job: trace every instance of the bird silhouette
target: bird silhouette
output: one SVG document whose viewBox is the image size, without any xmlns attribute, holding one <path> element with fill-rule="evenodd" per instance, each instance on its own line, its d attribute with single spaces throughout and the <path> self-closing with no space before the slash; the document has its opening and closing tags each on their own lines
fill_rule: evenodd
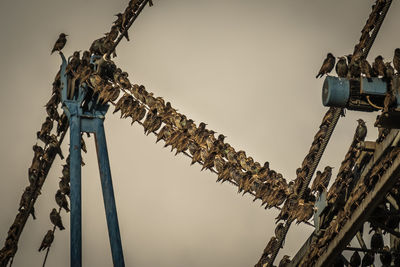
<svg viewBox="0 0 400 267">
<path fill-rule="evenodd" d="M 340 78 L 344 78 L 347 77 L 348 71 L 348 67 L 346 62 L 346 58 L 344 57 L 339 57 L 339 59 L 336 65 L 336 69 L 335 67 L 336 72 Z"/>
<path fill-rule="evenodd" d="M 55 51 L 59 51 L 60 52 L 64 47 L 67 41 L 66 36 L 69 36 L 64 33 L 61 33 L 59 36 L 59 37 L 54 45 L 53 49 L 52 49 L 51 53 L 52 55 Z"/>
<path fill-rule="evenodd" d="M 336 59 L 335 58 L 331 53 L 328 53 L 327 56 L 323 62 L 322 66 L 321 66 L 320 70 L 316 76 L 316 78 L 319 78 L 326 74 L 330 73 L 332 70 L 334 68 Z"/>
<path fill-rule="evenodd" d="M 64 230 L 65 228 L 62 223 L 61 217 L 60 215 L 54 207 L 52 211 L 50 214 L 50 218 L 51 222 L 61 230 Z"/>
</svg>

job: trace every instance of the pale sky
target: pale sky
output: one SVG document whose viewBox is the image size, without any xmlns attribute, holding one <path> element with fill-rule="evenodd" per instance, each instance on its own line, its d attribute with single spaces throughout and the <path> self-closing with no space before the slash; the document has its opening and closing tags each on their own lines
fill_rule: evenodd
<svg viewBox="0 0 400 267">
<path fill-rule="evenodd" d="M 198 122 L 205 121 L 209 128 L 227 136 L 226 141 L 238 150 L 244 150 L 260 163 L 267 161 L 290 182 L 310 146 L 326 108 L 321 104 L 321 90 L 323 79 L 316 80 L 315 76 L 328 51 L 338 56 L 351 53 L 369 13 L 373 1 L 358 0 L 344 1 L 201 0 L 155 0 L 152 8 L 146 7 L 130 31 L 131 42 L 122 41 L 117 50 L 116 64 L 129 73 L 131 82 L 145 85 L 148 91 L 163 97 L 182 113 Z M 278 210 L 266 210 L 248 196 L 242 197 L 231 185 L 215 183 L 216 176 L 208 171 L 200 172 L 200 165 L 190 166 L 190 160 L 183 156 L 175 156 L 152 136 L 144 136 L 142 127 L 108 113 L 105 125 L 126 266 L 150 267 L 155 266 L 228 266 L 233 267 L 254 266 L 275 229 L 274 219 Z M 76 50 L 88 49 L 92 41 L 108 31 L 116 13 L 123 11 L 128 1 L 0 0 L 0 32 L 1 36 L 0 65 L 1 94 L 0 101 L 0 135 L 2 182 L 0 189 L 0 241 L 2 247 L 9 227 L 15 218 L 22 191 L 28 184 L 28 171 L 33 155 L 31 148 L 36 141 L 36 134 L 46 116 L 44 106 L 51 94 L 51 84 L 60 64 L 58 54 L 50 55 L 51 49 L 60 32 L 69 34 L 64 53 L 69 56 Z M 83 170 L 83 266 L 108 266 L 112 264 L 93 138 L 86 139 L 89 154 L 83 155 L 86 165 Z M 36 252 L 44 235 L 51 226 L 48 213 L 56 206 L 54 199 L 63 162 L 57 157 L 36 205 L 37 221 L 29 219 L 21 238 L 13 267 L 41 265 L 45 253 Z M 319 167 L 340 165 L 351 141 L 358 117 L 366 120 L 369 131 L 367 139 L 375 140 L 377 130 L 372 126 L 377 114 L 348 111 L 345 118 L 341 118 Z M 370 59 L 380 54 L 390 62 L 394 49 L 400 45 L 399 22 L 395 15 L 400 13 L 400 5 L 395 0 L 370 54 Z M 66 230 L 56 231 L 47 266 L 69 266 L 69 215 L 61 213 Z M 279 259 L 285 254 L 293 256 L 311 232 L 311 226 L 293 224 Z M 64 154 L 68 154 L 68 137 L 63 144 Z"/>
</svg>

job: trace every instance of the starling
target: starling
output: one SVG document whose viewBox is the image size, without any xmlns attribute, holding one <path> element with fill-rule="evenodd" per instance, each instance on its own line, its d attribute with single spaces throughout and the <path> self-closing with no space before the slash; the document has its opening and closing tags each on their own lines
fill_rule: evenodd
<svg viewBox="0 0 400 267">
<path fill-rule="evenodd" d="M 384 252 L 380 254 L 380 258 L 381 262 L 383 265 L 384 266 L 390 266 L 392 261 L 392 256 L 390 252 L 390 250 L 388 246 L 384 246 L 383 251 Z"/>
<path fill-rule="evenodd" d="M 350 266 L 353 267 L 359 267 L 361 263 L 361 258 L 358 252 L 359 251 L 355 251 L 352 255 L 350 259 Z"/>
<path fill-rule="evenodd" d="M 383 59 L 383 57 L 379 55 L 379 56 L 376 57 L 375 60 L 372 65 L 372 68 L 377 75 L 380 76 L 384 77 L 385 75 L 385 65 Z"/>
<path fill-rule="evenodd" d="M 51 54 L 52 54 L 56 51 L 61 51 L 65 45 L 67 40 L 66 37 L 67 35 L 63 33 L 60 34 L 58 39 L 54 45 L 53 50 L 52 48 Z"/>
<path fill-rule="evenodd" d="M 393 59 L 393 64 L 395 69 L 397 73 L 400 73 L 400 48 L 396 48 L 395 51 Z"/>
<path fill-rule="evenodd" d="M 62 193 L 68 196 L 70 195 L 70 188 L 69 183 L 66 179 L 62 178 L 61 178 L 59 182 L 59 187 Z"/>
<path fill-rule="evenodd" d="M 62 223 L 61 217 L 60 215 L 54 207 L 52 211 L 50 214 L 50 219 L 53 224 L 61 230 L 64 230 L 65 228 Z"/>
<path fill-rule="evenodd" d="M 318 191 L 318 188 L 321 181 L 321 178 L 322 172 L 318 170 L 316 173 L 316 175 L 312 184 L 311 188 L 312 192 L 314 192 Z"/>
<path fill-rule="evenodd" d="M 60 208 L 62 208 L 66 210 L 66 212 L 69 212 L 70 210 L 68 206 L 68 202 L 64 194 L 63 195 L 60 189 L 58 190 L 57 191 L 55 197 L 56 202 Z"/>
<path fill-rule="evenodd" d="M 391 65 L 391 62 L 386 62 L 385 65 L 385 78 L 388 79 L 389 79 L 389 81 L 393 78 L 394 74 L 394 69 Z"/>
<path fill-rule="evenodd" d="M 364 141 L 367 134 L 367 128 L 365 123 L 362 119 L 358 119 L 357 122 L 358 122 L 358 126 L 357 126 L 353 140 L 357 142 L 359 142 Z"/>
<path fill-rule="evenodd" d="M 360 63 L 360 67 L 361 73 L 365 75 L 366 78 L 370 79 L 371 77 L 372 70 L 371 66 L 367 60 L 366 59 L 362 59 Z"/>
<path fill-rule="evenodd" d="M 284 267 L 289 266 L 287 265 L 291 262 L 290 257 L 291 256 L 286 255 L 285 254 L 279 263 L 278 267 Z"/>
<path fill-rule="evenodd" d="M 331 53 L 328 53 L 326 58 L 323 62 L 323 64 L 320 69 L 320 70 L 317 75 L 316 78 L 319 78 L 326 74 L 330 73 L 332 70 L 334 68 L 336 59 L 335 58 Z"/>
<path fill-rule="evenodd" d="M 46 249 L 50 247 L 54 239 L 54 234 L 52 230 L 48 230 L 48 231 L 44 237 L 40 246 L 38 250 L 39 252 Z"/>
<path fill-rule="evenodd" d="M 374 250 L 382 250 L 384 246 L 384 242 L 383 237 L 381 233 L 376 232 L 372 235 L 371 240 L 371 249 Z"/>
<path fill-rule="evenodd" d="M 329 166 L 326 166 L 322 174 L 321 175 L 321 181 L 319 185 L 323 189 L 327 189 L 328 186 L 332 175 L 332 170 L 333 168 Z"/>
<path fill-rule="evenodd" d="M 279 238 L 283 237 L 284 225 L 283 223 L 280 223 L 276 226 L 275 231 L 275 235 L 278 239 Z"/>
<path fill-rule="evenodd" d="M 370 252 L 367 252 L 364 256 L 362 260 L 362 265 L 360 266 L 365 267 L 372 265 L 374 262 L 374 253 Z"/>
<path fill-rule="evenodd" d="M 336 65 L 336 69 L 335 67 L 336 72 L 340 78 L 345 78 L 347 76 L 348 72 L 348 67 L 346 62 L 346 58 L 344 57 L 340 57 Z"/>
</svg>

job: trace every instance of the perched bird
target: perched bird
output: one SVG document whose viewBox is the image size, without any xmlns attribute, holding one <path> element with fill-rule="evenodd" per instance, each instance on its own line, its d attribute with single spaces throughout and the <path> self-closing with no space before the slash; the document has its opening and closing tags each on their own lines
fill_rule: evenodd
<svg viewBox="0 0 400 267">
<path fill-rule="evenodd" d="M 353 140 L 354 141 L 359 142 L 364 141 L 367 134 L 367 128 L 365 123 L 366 122 L 361 119 L 358 119 L 357 122 L 358 122 L 358 126 L 357 126 Z"/>
<path fill-rule="evenodd" d="M 38 250 L 39 252 L 46 249 L 50 247 L 54 239 L 54 234 L 52 230 L 48 230 L 48 231 L 44 237 L 40 246 Z"/>
<path fill-rule="evenodd" d="M 350 259 L 350 266 L 353 267 L 359 267 L 361 263 L 361 258 L 358 252 L 359 251 L 355 251 L 352 255 Z"/>
<path fill-rule="evenodd" d="M 395 73 L 394 69 L 391 65 L 391 62 L 386 62 L 385 65 L 385 78 L 390 80 L 392 79 Z"/>
<path fill-rule="evenodd" d="M 319 72 L 318 73 L 316 77 L 317 78 L 319 78 L 326 74 L 327 74 L 331 72 L 335 65 L 336 60 L 334 56 L 330 53 L 328 53 L 326 59 L 324 60 Z"/>
<path fill-rule="evenodd" d="M 318 185 L 317 190 L 319 190 L 321 193 L 324 189 L 326 190 L 329 184 L 332 174 L 332 170 L 333 168 L 329 166 L 326 166 L 322 174 L 321 173 L 321 178 L 319 186 Z"/>
<path fill-rule="evenodd" d="M 371 240 L 371 249 L 374 250 L 382 250 L 384 246 L 384 242 L 383 237 L 381 233 L 376 232 L 372 235 Z"/>
<path fill-rule="evenodd" d="M 383 253 L 380 254 L 380 260 L 384 267 L 385 266 L 390 266 L 392 261 L 392 256 L 390 252 L 390 248 L 388 246 L 384 246 L 383 249 Z"/>
<path fill-rule="evenodd" d="M 362 259 L 362 265 L 360 266 L 365 267 L 372 265 L 374 262 L 374 253 L 372 252 L 367 252 Z"/>
<path fill-rule="evenodd" d="M 64 230 L 65 228 L 62 223 L 61 217 L 55 208 L 53 208 L 52 212 L 50 214 L 50 218 L 51 222 L 61 230 Z"/>
<path fill-rule="evenodd" d="M 285 254 L 279 263 L 278 267 L 284 267 L 289 266 L 287 265 L 291 262 L 290 257 L 291 256 L 286 255 Z"/>
<path fill-rule="evenodd" d="M 393 62 L 394 67 L 397 73 L 400 73 L 400 48 L 396 48 L 394 53 Z"/>
<path fill-rule="evenodd" d="M 311 187 L 311 191 L 314 192 L 318 191 L 318 189 L 317 189 L 321 181 L 321 178 L 322 172 L 318 170 L 316 173 L 316 175 L 313 182 Z"/>
<path fill-rule="evenodd" d="M 278 244 L 278 239 L 274 236 L 273 235 L 264 250 L 264 255 L 272 255 L 273 252 L 275 248 Z"/>
<path fill-rule="evenodd" d="M 366 59 L 362 59 L 360 63 L 360 67 L 361 73 L 365 75 L 366 78 L 370 79 L 372 77 L 371 73 L 372 75 L 372 68 L 368 61 Z"/>
<path fill-rule="evenodd" d="M 344 57 L 339 57 L 339 59 L 336 65 L 336 69 L 335 67 L 336 72 L 340 78 L 344 78 L 347 77 L 348 71 L 348 67 L 346 62 L 346 58 Z"/>
<path fill-rule="evenodd" d="M 275 231 L 275 235 L 278 239 L 279 238 L 283 236 L 284 224 L 282 223 L 280 223 L 276 226 Z"/>
<path fill-rule="evenodd" d="M 61 51 L 65 45 L 67 40 L 66 37 L 67 35 L 63 33 L 60 34 L 58 39 L 54 45 L 53 50 L 52 48 L 51 54 L 52 54 L 56 51 Z"/>
<path fill-rule="evenodd" d="M 385 76 L 385 65 L 383 59 L 383 57 L 379 55 L 379 56 L 376 57 L 375 60 L 372 65 L 372 68 L 377 75 L 383 77 Z"/>
<path fill-rule="evenodd" d="M 68 206 L 68 202 L 64 194 L 63 195 L 60 189 L 56 191 L 55 198 L 56 202 L 60 208 L 62 208 L 66 210 L 66 212 L 69 212 L 70 210 Z"/>
<path fill-rule="evenodd" d="M 70 195 L 70 188 L 69 181 L 67 179 L 63 178 L 61 178 L 59 182 L 59 187 L 62 193 L 68 196 Z"/>
</svg>

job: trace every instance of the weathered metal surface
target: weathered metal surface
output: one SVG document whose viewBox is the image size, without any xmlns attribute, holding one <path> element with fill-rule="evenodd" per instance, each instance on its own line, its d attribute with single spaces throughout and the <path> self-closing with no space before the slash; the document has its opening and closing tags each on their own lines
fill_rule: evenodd
<svg viewBox="0 0 400 267">
<path fill-rule="evenodd" d="M 334 263 L 335 259 L 347 245 L 351 240 L 365 221 L 367 220 L 369 216 L 376 207 L 383 199 L 387 193 L 399 179 L 400 169 L 400 156 L 397 156 L 393 162 L 393 163 L 377 183 L 374 188 L 364 199 L 353 213 L 349 221 L 344 226 L 337 236 L 331 241 L 326 251 L 316 262 L 315 266 L 329 266 Z"/>
<path fill-rule="evenodd" d="M 325 80 L 323 85 L 322 96 L 322 101 L 324 106 L 335 107 L 346 107 L 350 96 L 350 84 L 347 79 L 329 76 L 327 76 Z"/>
<path fill-rule="evenodd" d="M 82 205 L 81 196 L 82 192 L 81 179 L 81 134 L 84 132 L 95 133 L 98 161 L 106 216 L 113 262 L 114 266 L 121 267 L 125 267 L 121 241 L 114 195 L 108 154 L 104 128 L 104 117 L 108 109 L 109 105 L 101 105 L 97 103 L 97 99 L 91 99 L 89 105 L 90 109 L 83 110 L 82 105 L 88 88 L 82 88 L 87 85 L 82 85 L 75 94 L 71 94 L 68 100 L 68 78 L 65 73 L 66 65 L 65 57 L 61 54 L 63 63 L 61 67 L 62 95 L 63 108 L 69 119 L 70 127 L 70 200 L 71 204 L 70 221 L 71 225 L 70 238 L 70 263 L 72 267 L 82 267 Z"/>
</svg>

